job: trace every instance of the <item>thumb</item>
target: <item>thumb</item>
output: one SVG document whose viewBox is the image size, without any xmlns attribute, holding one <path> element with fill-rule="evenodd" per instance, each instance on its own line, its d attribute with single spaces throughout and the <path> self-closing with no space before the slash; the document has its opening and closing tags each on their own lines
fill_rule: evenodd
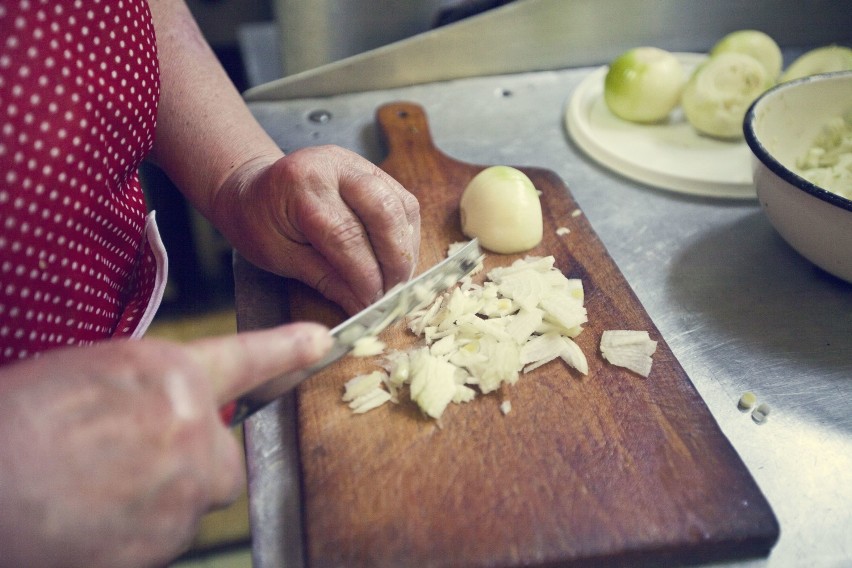
<svg viewBox="0 0 852 568">
<path fill-rule="evenodd" d="M 333 344 L 328 328 L 316 323 L 302 322 L 256 331 L 221 337 L 200 339 L 188 344 L 189 351 L 209 373 L 218 405 L 223 405 L 234 400 L 279 375 L 306 367 L 321 358 Z"/>
</svg>

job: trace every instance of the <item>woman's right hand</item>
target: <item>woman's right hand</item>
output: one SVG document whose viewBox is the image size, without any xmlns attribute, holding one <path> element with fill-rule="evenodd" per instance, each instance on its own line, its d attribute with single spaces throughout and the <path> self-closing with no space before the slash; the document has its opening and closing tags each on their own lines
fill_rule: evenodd
<svg viewBox="0 0 852 568">
<path fill-rule="evenodd" d="M 244 484 L 244 468 L 238 442 L 220 418 L 219 408 L 270 378 L 311 364 L 324 354 L 332 343 L 326 327 L 302 322 L 273 329 L 199 341 L 183 345 L 157 340 L 114 340 L 89 347 L 62 349 L 0 369 L 0 566 L 53 566 L 126 567 L 164 565 L 184 550 L 196 534 L 200 517 L 211 509 L 228 504 L 238 496 Z"/>
</svg>

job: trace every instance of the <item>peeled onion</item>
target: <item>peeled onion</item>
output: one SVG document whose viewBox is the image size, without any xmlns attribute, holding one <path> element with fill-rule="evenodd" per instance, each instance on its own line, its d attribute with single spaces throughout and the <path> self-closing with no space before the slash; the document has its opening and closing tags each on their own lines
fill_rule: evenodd
<svg viewBox="0 0 852 568">
<path fill-rule="evenodd" d="M 647 123 L 660 121 L 666 118 L 678 104 L 686 79 L 684 68 L 676 56 L 670 52 L 654 47 L 639 47 L 630 50 L 617 57 L 610 65 L 604 80 L 604 100 L 611 112 L 622 119 L 634 122 Z"/>
<path fill-rule="evenodd" d="M 543 235 L 543 224 L 541 206 L 537 190 L 531 181 L 523 172 L 508 166 L 492 166 L 478 173 L 467 185 L 461 197 L 460 208 L 462 230 L 465 235 L 472 238 L 477 237 L 483 247 L 497 253 L 506 254 L 528 251 L 540 243 Z"/>
<path fill-rule="evenodd" d="M 739 53 L 750 56 L 759 62 L 766 71 L 769 79 L 772 84 L 778 79 L 783 63 L 783 58 L 780 48 L 773 38 L 763 32 L 756 30 L 740 30 L 727 34 L 714 45 L 710 52 L 711 58 L 723 53 Z"/>
<path fill-rule="evenodd" d="M 697 68 L 684 89 L 681 102 L 685 116 L 692 126 L 702 133 L 719 138 L 734 139 L 743 137 L 742 124 L 745 114 L 752 102 L 770 86 L 772 82 L 763 66 L 751 56 L 733 52 L 725 52 L 712 57 Z"/>
<path fill-rule="evenodd" d="M 852 49 L 843 46 L 831 45 L 811 50 L 803 54 L 793 61 L 783 73 L 780 80 L 784 82 L 816 74 L 841 71 L 852 70 Z"/>
</svg>

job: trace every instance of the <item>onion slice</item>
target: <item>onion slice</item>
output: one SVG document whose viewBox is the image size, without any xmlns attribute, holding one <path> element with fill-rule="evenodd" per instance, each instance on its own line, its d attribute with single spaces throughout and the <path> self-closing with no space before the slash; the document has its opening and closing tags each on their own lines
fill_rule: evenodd
<svg viewBox="0 0 852 568">
<path fill-rule="evenodd" d="M 624 367 L 646 378 L 650 375 L 652 364 L 652 355 L 656 351 L 657 341 L 651 340 L 647 331 L 629 330 L 608 330 L 603 332 L 600 343 L 600 350 L 604 358 L 613 365 Z"/>
</svg>

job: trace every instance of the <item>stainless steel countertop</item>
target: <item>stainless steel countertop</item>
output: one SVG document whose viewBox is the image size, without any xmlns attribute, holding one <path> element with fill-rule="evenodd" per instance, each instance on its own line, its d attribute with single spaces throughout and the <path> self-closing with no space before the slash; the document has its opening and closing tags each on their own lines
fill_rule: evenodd
<svg viewBox="0 0 852 568">
<path fill-rule="evenodd" d="M 781 525 L 781 537 L 768 559 L 735 563 L 751 567 L 852 567 L 852 285 L 821 272 L 793 251 L 772 229 L 756 200 L 728 200 L 688 196 L 644 186 L 606 170 L 583 155 L 566 134 L 563 116 L 572 91 L 596 66 L 627 47 L 644 43 L 677 50 L 703 50 L 724 32 L 747 26 L 766 30 L 784 46 L 826 43 L 850 32 L 849 0 L 760 0 L 756 2 L 680 0 L 523 0 L 488 14 L 317 69 L 255 87 L 247 94 L 253 114 L 286 151 L 317 144 L 339 144 L 378 162 L 383 156 L 373 119 L 376 108 L 389 101 L 408 100 L 424 106 L 436 145 L 454 158 L 481 164 L 512 164 L 549 168 L 560 175 L 773 507 Z M 293 396 L 288 396 L 251 418 L 246 424 L 254 561 L 258 568 L 300 567 L 303 562 L 300 526 L 298 465 Z M 236 258 L 237 308 L 241 326 L 266 326 L 281 322 L 283 304 L 281 281 Z M 748 389 L 773 408 L 768 422 L 759 426 L 737 408 L 738 398 Z M 268 38 L 252 34 L 244 50 L 248 61 L 271 78 Z"/>
<path fill-rule="evenodd" d="M 755 567 L 839 566 L 852 564 L 852 285 L 821 272 L 796 253 L 775 233 L 755 200 L 726 200 L 688 196 L 639 185 L 598 166 L 582 154 L 566 133 L 562 116 L 573 90 L 593 67 L 476 78 L 325 98 L 251 103 L 253 114 L 286 151 L 317 144 L 339 144 L 378 162 L 383 156 L 372 118 L 378 105 L 404 99 L 424 106 L 437 146 L 453 157 L 476 163 L 539 166 L 559 173 L 772 505 L 781 524 L 781 538 L 768 560 L 743 563 Z M 281 495 L 281 463 L 289 449 L 278 447 L 282 424 L 275 408 L 256 416 L 249 426 L 248 450 L 254 462 L 253 502 L 255 521 L 268 521 L 270 498 L 298 503 L 297 497 Z M 759 426 L 736 408 L 740 395 L 748 389 L 773 408 L 768 422 Z M 254 524 L 255 546 L 280 546 L 280 528 Z M 263 475 L 274 482 L 263 484 Z"/>
</svg>

